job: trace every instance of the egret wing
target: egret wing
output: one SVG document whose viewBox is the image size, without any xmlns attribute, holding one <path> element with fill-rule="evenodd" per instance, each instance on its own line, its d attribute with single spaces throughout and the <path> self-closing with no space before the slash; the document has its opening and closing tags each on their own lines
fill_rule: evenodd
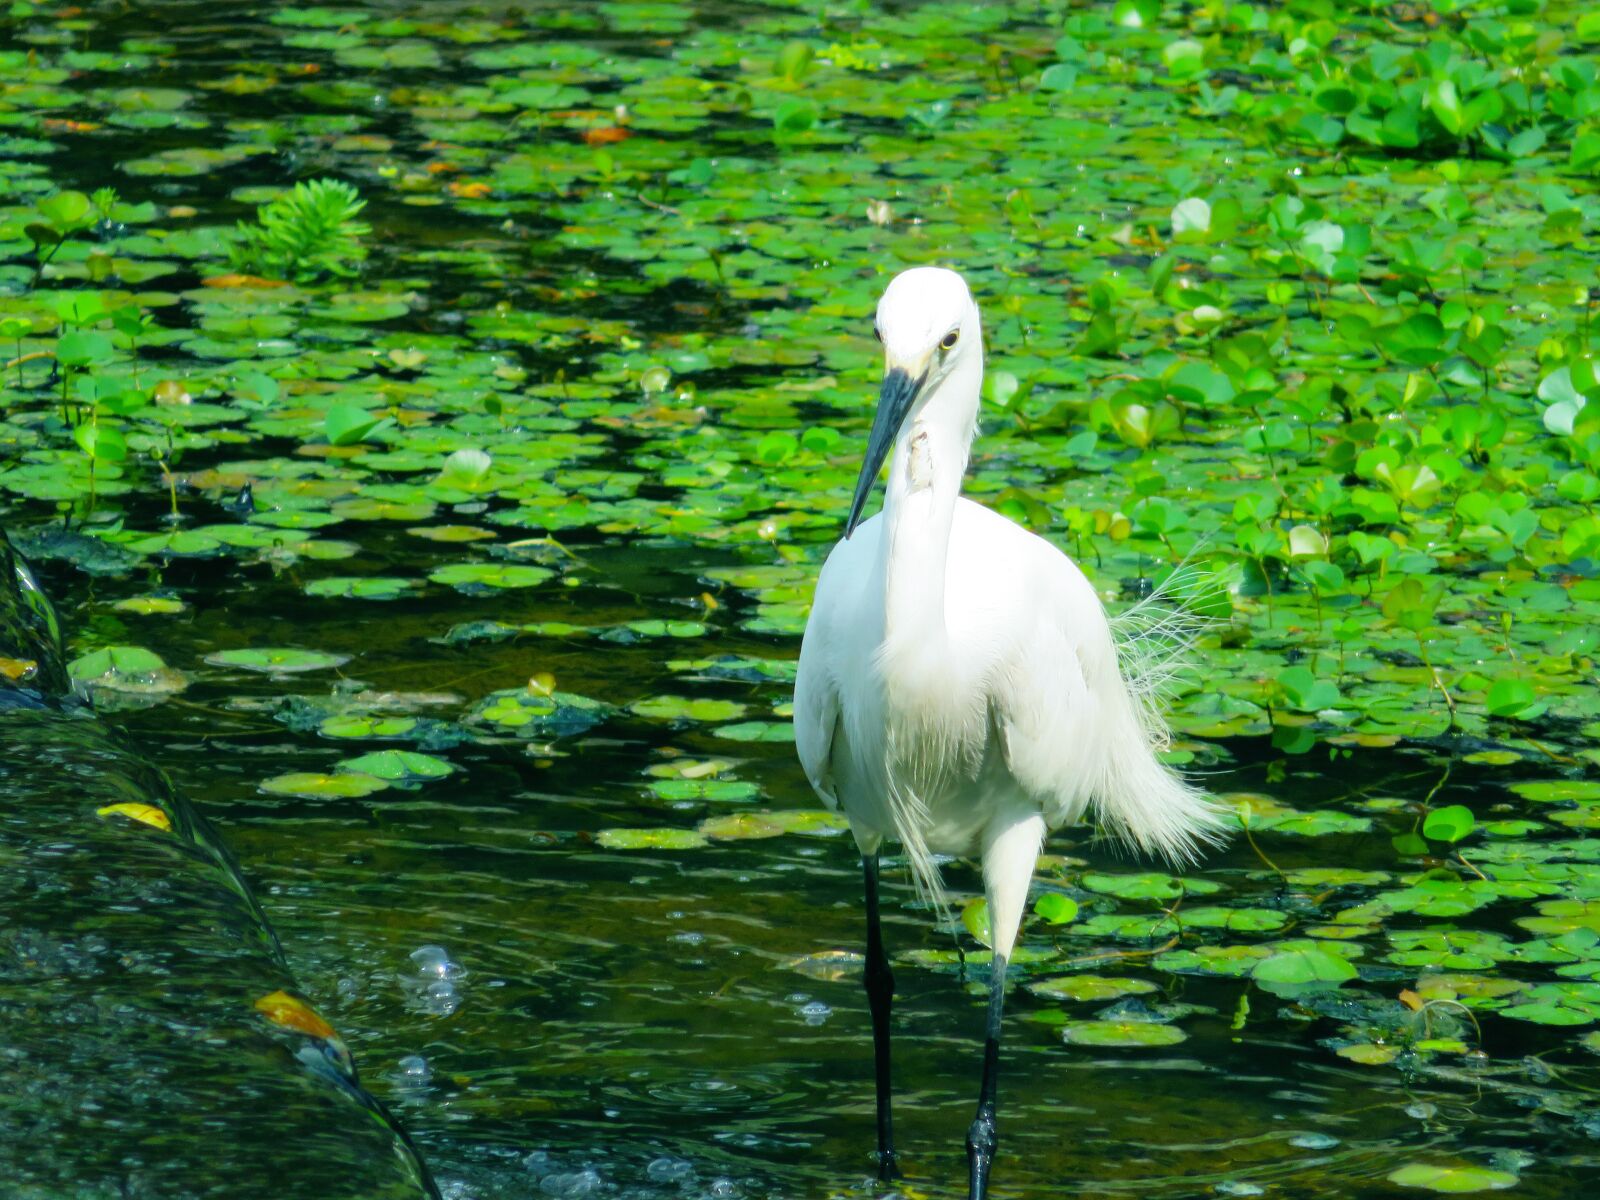
<svg viewBox="0 0 1600 1200">
<path fill-rule="evenodd" d="M 1104 688 L 1107 665 L 1114 674 L 1115 653 L 1104 612 L 1087 581 L 1068 563 L 1068 571 L 1044 570 L 1014 593 L 1026 600 L 1008 620 L 1016 635 L 1003 650 L 990 686 L 990 710 L 1009 772 L 1022 791 L 1038 804 L 1052 829 L 1078 819 L 1103 779 L 1107 729 Z"/>
<path fill-rule="evenodd" d="M 832 809 L 838 806 L 831 764 L 832 749 L 839 716 L 839 699 L 831 675 L 823 661 L 826 651 L 811 634 L 810 626 L 803 644 L 796 678 L 793 716 L 797 753 L 806 776 L 819 797 Z"/>
<path fill-rule="evenodd" d="M 1077 820 L 1092 803 L 1096 822 L 1130 846 L 1180 865 L 1195 860 L 1203 846 L 1218 839 L 1225 813 L 1162 762 L 1158 752 L 1167 735 L 1143 682 L 1131 688 L 1119 665 L 1118 646 L 1098 596 L 1070 560 L 1040 558 L 1028 618 L 1015 621 L 1027 633 L 1017 642 L 991 701 L 1008 768 L 1018 785 L 1036 801 L 1052 829 Z"/>
</svg>

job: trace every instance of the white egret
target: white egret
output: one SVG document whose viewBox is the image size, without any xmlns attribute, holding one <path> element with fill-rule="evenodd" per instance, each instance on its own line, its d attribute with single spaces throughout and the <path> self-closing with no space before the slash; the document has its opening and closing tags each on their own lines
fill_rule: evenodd
<svg viewBox="0 0 1600 1200">
<path fill-rule="evenodd" d="M 889 1026 L 893 981 L 878 922 L 878 861 L 886 838 L 902 844 L 920 894 L 944 904 L 935 854 L 977 855 L 981 860 L 993 951 L 985 1051 L 977 1113 L 967 1136 L 970 1200 L 983 1198 L 996 1144 L 994 1112 L 1005 977 L 1045 834 L 1093 810 L 1100 823 L 1140 849 L 1186 862 L 1221 826 L 1215 807 L 1156 757 L 1164 734 L 1136 653 L 1119 666 L 1119 644 L 1099 598 L 1077 566 L 1053 545 L 959 494 L 978 417 L 983 361 L 979 312 L 961 275 L 940 268 L 914 268 L 895 277 L 879 302 L 875 329 L 886 353 L 880 398 L 845 530 L 821 572 L 801 651 L 794 705 L 797 752 L 811 785 L 829 807 L 843 807 L 862 857 L 868 918 L 866 984 L 874 1032 L 880 1179 L 896 1175 L 890 1107 Z M 892 447 L 893 455 L 882 513 L 862 522 L 862 510 Z"/>
</svg>

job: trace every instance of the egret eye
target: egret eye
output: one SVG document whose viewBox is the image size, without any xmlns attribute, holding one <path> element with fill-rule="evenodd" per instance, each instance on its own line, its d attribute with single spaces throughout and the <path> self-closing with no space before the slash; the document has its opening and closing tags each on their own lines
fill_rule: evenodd
<svg viewBox="0 0 1600 1200">
<path fill-rule="evenodd" d="M 959 338 L 959 329 L 954 329 L 947 333 L 939 344 L 942 350 L 948 351 L 954 348 L 958 342 Z"/>
</svg>

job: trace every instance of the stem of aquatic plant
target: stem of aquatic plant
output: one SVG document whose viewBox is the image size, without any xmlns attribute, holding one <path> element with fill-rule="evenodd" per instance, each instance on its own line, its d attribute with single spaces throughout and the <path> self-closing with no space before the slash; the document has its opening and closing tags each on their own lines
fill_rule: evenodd
<svg viewBox="0 0 1600 1200">
<path fill-rule="evenodd" d="M 55 243 L 48 255 L 40 254 L 36 249 L 36 265 L 35 274 L 31 285 L 36 288 L 42 281 L 44 269 L 59 250 L 66 240 L 64 237 Z"/>
<path fill-rule="evenodd" d="M 166 454 L 158 446 L 150 451 L 162 472 L 163 480 L 168 487 L 171 519 L 175 522 L 179 520 L 179 514 L 175 483 L 175 477 L 171 469 Z"/>
<path fill-rule="evenodd" d="M 1500 629 L 1502 637 L 1502 647 L 1514 666 L 1520 666 L 1519 660 L 1515 650 L 1510 641 L 1510 635 L 1513 625 L 1510 614 L 1506 612 L 1501 612 Z"/>
<path fill-rule="evenodd" d="M 85 525 L 92 521 L 97 499 L 97 475 L 98 453 L 92 451 L 89 456 L 89 487 L 84 516 Z M 98 406 L 91 407 L 89 420 L 91 432 L 96 436 L 91 439 L 91 445 L 98 451 Z"/>
<path fill-rule="evenodd" d="M 21 367 L 28 362 L 48 358 L 54 358 L 54 352 L 47 350 L 42 350 L 20 355 L 10 363 L 5 364 L 6 367 L 16 367 L 18 378 L 17 382 L 20 389 L 23 383 Z"/>
<path fill-rule="evenodd" d="M 1464 854 L 1457 848 L 1456 855 L 1457 859 L 1469 870 L 1481 880 L 1488 882 L 1489 878 L 1484 872 L 1465 858 Z"/>
<path fill-rule="evenodd" d="M 1435 364 L 1429 364 L 1426 368 L 1436 387 L 1438 387 L 1441 394 L 1447 402 L 1454 403 L 1454 398 L 1444 385 L 1439 375 Z"/>
<path fill-rule="evenodd" d="M 1286 500 L 1288 494 L 1281 481 L 1279 474 L 1276 460 L 1270 447 L 1266 441 L 1266 423 L 1259 410 L 1259 406 L 1252 405 L 1249 410 L 1252 416 L 1260 426 L 1262 431 L 1262 450 L 1268 464 L 1273 483 L 1281 498 Z"/>
<path fill-rule="evenodd" d="M 1420 629 L 1415 633 L 1419 654 L 1433 681 L 1434 685 L 1439 690 L 1446 701 L 1449 715 L 1449 723 L 1446 731 L 1455 729 L 1456 713 L 1456 706 L 1453 698 L 1444 683 L 1437 669 L 1432 663 L 1426 651 L 1424 642 Z"/>
<path fill-rule="evenodd" d="M 1288 884 L 1287 875 L 1264 852 L 1254 838 L 1249 827 L 1248 819 L 1242 812 L 1239 817 L 1240 826 L 1248 844 L 1260 860 L 1266 866 L 1278 876 L 1284 885 Z"/>
<path fill-rule="evenodd" d="M 1442 789 L 1449 780 L 1454 761 L 1447 759 L 1444 764 L 1443 772 L 1422 800 L 1415 816 L 1412 830 L 1413 834 L 1420 834 L 1426 818 L 1431 809 L 1431 805 L 1434 798 Z"/>
<path fill-rule="evenodd" d="M 1181 943 L 1181 934 L 1175 934 L 1165 942 L 1157 946 L 1133 950 L 1108 950 L 1065 960 L 1063 965 L 1070 968 L 1116 960 L 1156 956 L 1178 947 Z"/>
</svg>

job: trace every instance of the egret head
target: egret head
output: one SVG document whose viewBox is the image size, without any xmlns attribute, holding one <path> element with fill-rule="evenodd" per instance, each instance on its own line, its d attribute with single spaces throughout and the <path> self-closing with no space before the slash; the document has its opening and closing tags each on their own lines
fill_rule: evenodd
<svg viewBox="0 0 1600 1200">
<path fill-rule="evenodd" d="M 847 539 L 861 521 L 862 511 L 883 464 L 908 419 L 928 406 L 951 376 L 959 373 L 971 379 L 971 386 L 956 398 L 971 412 L 953 414 L 970 422 L 976 419 L 977 383 L 981 376 L 982 350 L 978 309 L 961 274 L 943 268 L 919 267 L 902 272 L 891 281 L 878 305 L 874 329 L 885 350 L 885 372 L 867 452 L 857 484 L 845 532 Z"/>
</svg>

